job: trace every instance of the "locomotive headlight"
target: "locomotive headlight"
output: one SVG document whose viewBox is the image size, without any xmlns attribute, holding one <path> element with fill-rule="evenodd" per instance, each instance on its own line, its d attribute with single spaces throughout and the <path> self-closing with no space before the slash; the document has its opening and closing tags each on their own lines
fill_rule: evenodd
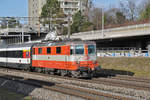
<svg viewBox="0 0 150 100">
<path fill-rule="evenodd" d="M 76 61 L 76 64 L 80 64 L 80 61 Z"/>
<path fill-rule="evenodd" d="M 92 72 L 94 69 L 96 68 L 92 68 Z"/>
</svg>

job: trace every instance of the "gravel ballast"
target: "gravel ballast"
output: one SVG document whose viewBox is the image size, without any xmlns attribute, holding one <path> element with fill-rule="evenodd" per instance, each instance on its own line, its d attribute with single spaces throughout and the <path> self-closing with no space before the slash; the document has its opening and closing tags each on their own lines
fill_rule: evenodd
<svg viewBox="0 0 150 100">
<path fill-rule="evenodd" d="M 23 95 L 32 97 L 34 100 L 86 100 L 78 97 L 72 96 L 65 94 L 60 93 L 53 91 L 52 91 L 45 89 L 36 87 L 31 85 L 26 85 L 28 84 L 21 83 L 14 81 L 8 80 L 1 78 L 0 79 L 0 87 L 2 87 L 16 92 L 19 93 L 23 94 Z"/>
<path fill-rule="evenodd" d="M 59 83 L 70 84 L 75 85 L 79 85 L 80 83 L 80 86 L 87 88 L 98 90 L 106 91 L 111 92 L 115 94 L 116 93 L 121 94 L 125 96 L 125 95 L 137 98 L 139 98 L 139 100 L 149 100 L 150 98 L 150 93 L 149 91 L 139 90 L 127 88 L 122 87 L 110 86 L 102 84 L 90 83 L 80 81 L 74 80 L 70 80 L 59 78 L 50 77 L 46 76 L 36 75 L 26 73 L 11 71 L 10 70 L 8 71 L 1 69 L 0 68 L 0 73 L 5 74 L 17 76 L 28 78 L 36 79 L 46 81 Z M 68 98 L 64 99 L 66 100 Z"/>
</svg>

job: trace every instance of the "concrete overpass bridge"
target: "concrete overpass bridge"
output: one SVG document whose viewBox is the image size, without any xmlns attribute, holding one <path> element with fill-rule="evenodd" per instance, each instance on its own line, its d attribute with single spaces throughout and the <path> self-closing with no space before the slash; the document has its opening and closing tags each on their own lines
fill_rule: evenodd
<svg viewBox="0 0 150 100">
<path fill-rule="evenodd" d="M 134 25 L 122 27 L 108 29 L 104 29 L 102 33 L 102 30 L 92 31 L 86 32 L 76 33 L 71 36 L 71 38 L 81 38 L 83 40 L 92 40 L 96 41 L 97 44 L 99 48 L 103 47 L 101 48 L 114 47 L 132 47 L 138 49 L 140 48 L 145 49 L 148 47 L 150 47 L 150 23 L 145 24 Z"/>
<path fill-rule="evenodd" d="M 142 24 L 129 26 L 114 28 L 109 29 L 105 29 L 104 28 L 103 33 L 102 35 L 102 30 L 92 31 L 84 32 L 76 33 L 71 36 L 71 38 L 80 38 L 84 40 L 92 40 L 105 39 L 120 38 L 126 37 L 141 36 L 150 35 L 150 23 L 146 24 Z"/>
</svg>

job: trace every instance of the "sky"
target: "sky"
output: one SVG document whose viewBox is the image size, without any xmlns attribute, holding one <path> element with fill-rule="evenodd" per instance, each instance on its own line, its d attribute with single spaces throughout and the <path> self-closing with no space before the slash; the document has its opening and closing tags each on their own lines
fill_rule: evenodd
<svg viewBox="0 0 150 100">
<path fill-rule="evenodd" d="M 27 17 L 28 15 L 28 0 L 0 0 L 0 17 Z M 118 4 L 120 0 L 93 0 L 95 5 L 97 6 L 95 7 L 100 7 L 104 6 L 106 8 L 110 7 L 110 5 L 114 7 L 118 5 L 116 4 Z"/>
<path fill-rule="evenodd" d="M 9 17 L 7 16 L 12 17 L 23 17 L 28 15 L 28 0 L 0 0 L 0 17 Z"/>
<path fill-rule="evenodd" d="M 119 0 L 93 0 L 95 5 L 97 6 L 95 7 L 103 7 L 107 8 L 111 5 L 112 6 L 117 6 L 119 2 Z"/>
</svg>

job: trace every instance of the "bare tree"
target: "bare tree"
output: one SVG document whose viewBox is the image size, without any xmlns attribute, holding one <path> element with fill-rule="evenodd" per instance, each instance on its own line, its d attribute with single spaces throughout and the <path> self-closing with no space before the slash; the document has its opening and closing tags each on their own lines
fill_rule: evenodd
<svg viewBox="0 0 150 100">
<path fill-rule="evenodd" d="M 85 14 L 86 20 L 89 20 L 89 17 L 90 11 L 93 6 L 93 0 L 84 0 L 85 10 Z"/>
<path fill-rule="evenodd" d="M 139 14 L 139 10 L 137 9 L 139 9 L 136 4 L 136 0 L 127 0 L 127 2 L 123 1 L 125 2 L 120 2 L 120 7 L 122 11 L 124 14 L 125 16 L 126 14 L 126 16 L 129 20 L 134 21 L 136 20 Z"/>
<path fill-rule="evenodd" d="M 90 15 L 90 20 L 94 25 L 95 29 L 100 29 L 101 28 L 102 20 L 102 9 L 100 8 L 95 7 L 91 10 Z"/>
<path fill-rule="evenodd" d="M 139 8 L 140 12 L 141 13 L 142 13 L 150 3 L 150 0 L 143 0 L 140 4 L 139 6 L 140 10 Z"/>
<path fill-rule="evenodd" d="M 116 8 L 110 8 L 109 10 L 105 11 L 105 26 L 110 27 L 112 27 L 117 23 L 116 14 L 118 11 L 118 9 Z"/>
</svg>

